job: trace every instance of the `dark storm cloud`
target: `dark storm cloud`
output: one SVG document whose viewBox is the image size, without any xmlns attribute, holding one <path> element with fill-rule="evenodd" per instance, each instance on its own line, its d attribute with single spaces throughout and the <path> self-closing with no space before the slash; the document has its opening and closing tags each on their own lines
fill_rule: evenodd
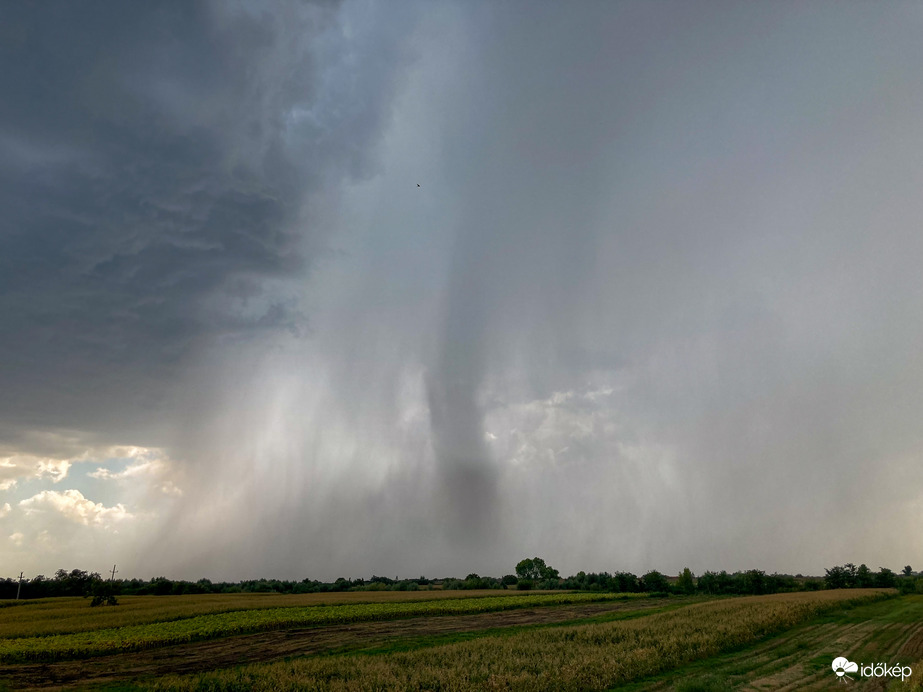
<svg viewBox="0 0 923 692">
<path fill-rule="evenodd" d="M 520 558 L 540 554 L 561 570 L 746 569 L 809 571 L 848 561 L 896 567 L 913 561 L 923 488 L 919 411 L 923 406 L 920 202 L 923 99 L 919 78 L 921 13 L 917 4 L 769 3 L 375 3 L 358 0 L 333 9 L 306 5 L 143 5 L 143 16 L 63 5 L 39 19 L 4 21 L 2 88 L 18 96 L 0 103 L 4 223 L 3 327 L 0 420 L 34 454 L 83 439 L 161 447 L 157 473 L 183 491 L 124 547 L 137 569 L 192 578 L 309 577 L 509 572 Z M 37 488 L 58 469 L 23 457 Z M 97 26 L 94 36 L 65 29 Z"/>
<path fill-rule="evenodd" d="M 213 411 L 210 429 L 190 415 L 197 472 L 178 523 L 195 527 L 181 561 L 170 530 L 155 549 L 190 572 L 212 563 L 229 572 L 273 563 L 290 575 L 412 570 L 435 574 L 508 571 L 524 555 L 543 555 L 561 569 L 771 569 L 818 572 L 825 562 L 896 560 L 898 537 L 847 555 L 839 526 L 857 535 L 885 531 L 889 512 L 854 513 L 850 506 L 884 506 L 901 477 L 909 481 L 892 516 L 910 516 L 920 479 L 911 462 L 921 443 L 913 417 L 923 377 L 905 345 L 919 342 L 916 203 L 919 164 L 899 133 L 916 132 L 922 97 L 907 56 L 920 53 L 912 17 L 902 8 L 870 29 L 871 8 L 829 13 L 787 5 L 670 5 L 643 3 L 568 5 L 465 4 L 450 23 L 436 11 L 421 25 L 438 31 L 415 66 L 382 151 L 382 175 L 350 194 L 367 216 L 350 257 L 314 277 L 316 331 L 305 351 L 265 367 L 275 381 L 228 363 L 222 393 L 191 409 Z M 881 480 L 864 498 L 863 476 Z M 417 167 L 431 173 L 417 190 Z M 234 518 L 222 545 L 213 539 Z"/>
<path fill-rule="evenodd" d="M 477 493 L 456 484 L 460 505 L 475 513 L 497 497 L 504 517 L 534 516 L 508 533 L 580 564 L 614 550 L 641 569 L 654 564 L 703 564 L 701 549 L 737 569 L 764 558 L 797 571 L 796 561 L 837 560 L 847 539 L 834 537 L 845 506 L 865 491 L 884 499 L 893 480 L 882 480 L 881 494 L 864 488 L 862 478 L 920 477 L 905 461 L 919 454 L 920 437 L 897 401 L 916 401 L 921 374 L 902 345 L 919 340 L 918 321 L 899 306 L 919 305 L 919 283 L 911 266 L 921 247 L 913 232 L 919 164 L 898 133 L 921 114 L 920 86 L 907 70 L 921 54 L 912 34 L 921 17 L 911 5 L 896 6 L 886 18 L 864 6 L 651 3 L 581 4 L 579 11 L 554 5 L 495 5 L 472 12 L 476 48 L 458 85 L 459 131 L 446 136 L 452 188 L 461 196 L 438 352 L 429 371 L 436 448 L 445 465 L 482 469 Z M 528 472 L 510 471 L 517 444 L 485 449 L 484 436 L 495 424 L 522 425 L 506 408 L 559 393 L 585 390 L 616 386 L 604 412 L 569 429 L 560 404 L 550 403 L 528 438 L 520 428 L 511 437 L 527 451 L 540 439 Z M 775 540 L 770 526 L 796 527 L 812 522 L 831 539 Z M 619 517 L 628 533 L 622 540 L 611 535 L 603 517 Z M 868 513 L 853 525 L 883 526 L 883 514 Z M 916 491 L 896 494 L 906 512 Z"/>
<path fill-rule="evenodd" d="M 331 77 L 323 72 L 339 65 L 346 49 L 336 42 L 336 4 L 182 3 L 8 3 L 2 8 L 0 58 L 0 204 L 5 211 L 0 224 L 0 351 L 3 424 L 114 428 L 158 402 L 191 352 L 216 340 L 273 330 L 304 331 L 306 319 L 284 281 L 302 272 L 324 244 L 324 231 L 304 212 L 311 193 L 344 175 L 363 175 L 363 144 L 379 125 L 374 95 L 388 90 L 388 78 L 372 69 L 358 76 L 346 69 Z"/>
</svg>

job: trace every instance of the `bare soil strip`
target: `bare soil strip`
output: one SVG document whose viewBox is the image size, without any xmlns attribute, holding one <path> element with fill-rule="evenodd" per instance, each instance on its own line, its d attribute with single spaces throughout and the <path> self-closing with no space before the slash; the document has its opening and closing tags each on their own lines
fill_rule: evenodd
<svg viewBox="0 0 923 692">
<path fill-rule="evenodd" d="M 566 622 L 616 612 L 658 608 L 670 603 L 671 599 L 639 599 L 567 606 L 555 606 L 471 615 L 422 617 L 401 620 L 275 631 L 161 648 L 147 651 L 44 664 L 19 664 L 0 667 L 0 681 L 16 690 L 70 687 L 76 684 L 126 682 L 139 677 L 193 673 L 328 651 L 347 646 L 367 647 L 409 637 L 438 635 L 498 628 Z"/>
</svg>

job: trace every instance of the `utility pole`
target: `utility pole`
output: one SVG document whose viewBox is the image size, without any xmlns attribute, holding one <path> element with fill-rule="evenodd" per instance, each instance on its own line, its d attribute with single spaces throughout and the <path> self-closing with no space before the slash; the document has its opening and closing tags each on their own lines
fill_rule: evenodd
<svg viewBox="0 0 923 692">
<path fill-rule="evenodd" d="M 23 572 L 21 572 L 19 576 L 19 577 L 16 600 L 19 600 L 20 596 L 21 587 L 23 576 Z"/>
<path fill-rule="evenodd" d="M 116 565 L 114 564 L 111 572 L 110 581 L 109 579 L 110 582 L 114 581 L 114 576 L 116 572 L 117 574 Z"/>
</svg>

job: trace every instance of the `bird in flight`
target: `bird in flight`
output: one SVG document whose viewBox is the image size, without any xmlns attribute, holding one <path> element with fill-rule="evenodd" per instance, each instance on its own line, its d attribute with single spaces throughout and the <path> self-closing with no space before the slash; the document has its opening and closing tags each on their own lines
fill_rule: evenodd
<svg viewBox="0 0 923 692">
<path fill-rule="evenodd" d="M 417 186 L 418 188 L 422 186 L 418 183 Z"/>
</svg>

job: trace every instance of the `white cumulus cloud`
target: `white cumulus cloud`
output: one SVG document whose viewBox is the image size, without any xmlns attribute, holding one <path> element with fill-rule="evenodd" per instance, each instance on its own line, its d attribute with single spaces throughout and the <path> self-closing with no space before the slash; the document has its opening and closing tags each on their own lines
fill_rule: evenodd
<svg viewBox="0 0 923 692">
<path fill-rule="evenodd" d="M 133 517 L 120 502 L 112 507 L 106 507 L 101 503 L 97 503 L 84 497 L 80 491 L 75 489 L 69 489 L 62 492 L 51 490 L 46 490 L 39 493 L 30 498 L 20 501 L 19 505 L 30 515 L 38 513 L 49 512 L 56 513 L 73 522 L 84 525 L 107 527 Z"/>
<path fill-rule="evenodd" d="M 15 486 L 18 480 L 34 478 L 49 478 L 55 483 L 59 482 L 65 478 L 71 465 L 71 461 L 64 459 L 57 459 L 24 454 L 4 457 L 0 457 L 0 490 L 7 490 Z"/>
</svg>

